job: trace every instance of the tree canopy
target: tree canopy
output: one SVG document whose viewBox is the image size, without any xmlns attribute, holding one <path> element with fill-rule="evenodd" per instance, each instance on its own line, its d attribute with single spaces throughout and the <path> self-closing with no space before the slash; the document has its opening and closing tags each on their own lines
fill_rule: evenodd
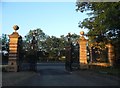
<svg viewBox="0 0 120 88">
<path fill-rule="evenodd" d="M 110 42 L 111 43 L 112 43 L 114 47 L 115 61 L 117 63 L 119 63 L 120 61 L 120 53 L 119 55 L 120 49 L 120 2 L 76 2 L 76 7 L 77 7 L 76 11 L 80 11 L 81 13 L 86 12 L 89 17 L 85 19 L 81 22 L 79 22 L 79 27 L 82 28 L 83 28 L 83 27 L 88 29 L 89 30 L 87 34 L 89 38 L 89 44 L 95 45 L 96 44 L 95 42 L 99 43 L 99 47 L 100 45 L 102 49 L 105 49 L 105 45 Z"/>
<path fill-rule="evenodd" d="M 65 36 L 66 35 L 61 35 L 60 38 L 58 38 L 55 36 L 50 36 L 44 33 L 43 30 L 42 31 L 39 27 L 38 29 L 30 30 L 29 33 L 27 33 L 24 40 L 23 41 L 24 45 L 23 43 L 24 47 L 23 45 L 24 50 L 26 50 L 30 51 L 31 41 L 32 43 L 33 34 L 35 34 L 35 37 L 37 41 L 37 49 L 35 50 L 39 51 L 43 51 L 49 53 L 48 58 L 53 59 L 58 59 L 59 56 L 61 51 L 65 51 L 64 50 L 66 46 L 68 41 L 67 39 L 67 35 Z M 70 38 L 71 36 L 71 41 L 74 43 L 76 43 L 76 41 L 79 37 L 79 35 L 78 35 L 74 33 L 75 34 L 71 34 Z"/>
<path fill-rule="evenodd" d="M 88 29 L 89 30 L 88 35 L 98 35 L 98 39 L 99 38 L 103 38 L 100 40 L 109 40 L 114 41 L 114 42 L 119 40 L 120 42 L 120 23 L 119 25 L 120 21 L 120 2 L 76 2 L 77 9 L 75 10 L 82 12 L 82 13 L 85 12 L 89 12 L 86 14 L 90 17 L 85 19 L 84 18 L 83 22 L 79 22 L 79 27 L 83 28 L 83 27 Z M 93 39 L 92 37 L 94 36 L 90 36 L 91 39 Z M 101 37 L 99 37 L 100 34 Z"/>
<path fill-rule="evenodd" d="M 2 43 L 2 50 L 7 50 L 8 52 L 9 45 L 8 47 L 9 40 L 7 34 L 2 34 L 2 37 L 0 39 L 1 45 Z"/>
</svg>

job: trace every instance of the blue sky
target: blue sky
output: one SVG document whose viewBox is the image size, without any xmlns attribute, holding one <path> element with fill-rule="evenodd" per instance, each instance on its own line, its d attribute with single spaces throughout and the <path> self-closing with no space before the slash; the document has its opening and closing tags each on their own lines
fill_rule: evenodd
<svg viewBox="0 0 120 88">
<path fill-rule="evenodd" d="M 80 34 L 78 33 L 84 29 L 82 29 L 78 27 L 78 22 L 83 20 L 83 19 L 87 17 L 88 16 L 84 13 L 76 12 L 75 9 L 76 9 L 75 2 L 2 2 L 2 33 L 9 34 L 11 34 L 13 31 L 13 25 L 17 24 L 18 25 L 20 29 L 18 31 L 20 35 L 25 36 L 29 31 L 37 28 L 41 28 L 46 34 L 52 36 L 52 35 L 58 37 L 61 35 L 67 35 L 68 32 L 73 33 Z M 1 7 L 1 3 L 0 5 Z"/>
</svg>

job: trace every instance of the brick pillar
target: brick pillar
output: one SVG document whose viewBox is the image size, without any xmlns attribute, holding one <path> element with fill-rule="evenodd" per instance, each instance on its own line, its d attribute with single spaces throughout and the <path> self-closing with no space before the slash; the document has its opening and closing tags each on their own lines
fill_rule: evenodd
<svg viewBox="0 0 120 88">
<path fill-rule="evenodd" d="M 18 71 L 18 38 L 21 36 L 15 31 L 19 29 L 20 28 L 16 25 L 12 28 L 14 28 L 15 32 L 14 32 L 10 35 L 9 36 L 10 41 L 9 42 L 9 52 L 8 65 L 8 71 L 18 72 L 16 71 Z"/>
<path fill-rule="evenodd" d="M 80 69 L 88 69 L 87 56 L 87 47 L 86 49 L 87 45 L 87 41 L 83 35 L 84 35 L 84 32 L 80 32 L 80 34 L 83 36 L 80 36 L 80 42 L 79 40 L 80 47 L 80 51 L 79 54 L 80 52 L 79 56 L 80 54 L 79 58 L 80 64 Z"/>
<path fill-rule="evenodd" d="M 114 65 L 114 58 L 115 60 L 114 55 L 114 48 L 112 44 L 110 43 L 106 45 L 108 48 L 108 59 L 111 67 L 112 66 Z"/>
<path fill-rule="evenodd" d="M 93 47 L 91 43 L 90 48 L 90 63 L 94 62 L 93 61 L 92 50 Z"/>
</svg>

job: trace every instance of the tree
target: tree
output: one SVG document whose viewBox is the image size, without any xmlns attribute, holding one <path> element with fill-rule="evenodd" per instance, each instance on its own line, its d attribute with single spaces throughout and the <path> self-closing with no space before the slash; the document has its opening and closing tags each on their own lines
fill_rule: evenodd
<svg viewBox="0 0 120 88">
<path fill-rule="evenodd" d="M 30 48 L 30 45 L 32 41 L 33 35 L 35 32 L 35 37 L 37 41 L 38 50 L 42 49 L 43 47 L 42 46 L 42 42 L 45 41 L 45 40 L 47 36 L 48 35 L 44 35 L 46 34 L 39 28 L 38 29 L 32 30 L 28 31 L 30 32 L 25 36 L 24 44 L 25 46 L 23 47 L 28 48 Z"/>
<path fill-rule="evenodd" d="M 2 48 L 2 53 L 1 51 L 2 55 L 2 64 L 7 64 L 8 62 L 8 58 L 9 46 L 9 40 L 7 34 L 2 34 L 1 39 L 0 37 L 0 41 L 1 45 L 0 43 L 0 48 Z"/>
<path fill-rule="evenodd" d="M 120 37 L 119 34 L 120 36 L 120 24 L 119 26 L 120 20 L 120 2 L 98 2 L 100 3 L 96 2 L 78 2 L 76 3 L 77 9 L 75 10 L 82 12 L 89 11 L 91 12 L 87 13 L 90 17 L 83 20 L 84 21 L 79 23 L 80 25 L 78 26 L 82 28 L 83 27 L 88 29 L 89 30 L 88 34 L 94 34 L 92 35 L 96 34 L 99 35 L 104 36 L 109 40 L 113 40 L 119 37 Z"/>
<path fill-rule="evenodd" d="M 115 55 L 117 59 L 120 58 L 120 55 L 117 53 L 120 52 L 120 24 L 119 25 L 120 21 L 120 2 L 76 2 L 77 9 L 76 10 L 81 12 L 84 13 L 82 12 L 87 12 L 88 10 L 88 14 L 89 18 L 84 19 L 83 22 L 79 22 L 79 27 L 83 27 L 88 29 L 89 30 L 87 35 L 92 35 L 94 36 L 89 36 L 89 40 L 93 41 L 94 40 L 95 40 L 96 38 L 97 42 L 101 42 L 105 44 L 109 42 L 110 40 L 112 44 L 113 42 L 113 44 L 115 48 L 115 54 L 117 55 Z"/>
<path fill-rule="evenodd" d="M 7 50 L 8 52 L 9 47 L 8 43 L 9 45 L 9 40 L 7 34 L 2 34 L 1 43 L 2 41 L 2 50 Z"/>
<path fill-rule="evenodd" d="M 30 30 L 28 34 L 25 36 L 25 40 L 23 40 L 24 50 L 29 50 L 27 51 L 33 52 L 31 51 L 30 50 L 31 46 L 32 39 L 33 37 L 33 33 L 35 33 L 35 35 L 37 42 L 37 46 L 38 48 L 36 50 L 41 52 L 41 50 L 44 54 L 44 52 L 47 53 L 47 57 L 48 55 L 47 59 L 55 60 L 59 60 L 58 59 L 60 56 L 61 51 L 64 51 L 65 47 L 65 45 L 66 45 L 68 41 L 67 40 L 67 36 L 62 35 L 60 36 L 62 37 L 58 38 L 54 36 L 50 36 L 46 34 L 39 28 L 38 29 L 32 30 Z M 74 42 L 80 37 L 76 34 L 72 34 L 71 36 L 71 40 Z M 43 56 L 42 54 L 41 56 Z"/>
</svg>

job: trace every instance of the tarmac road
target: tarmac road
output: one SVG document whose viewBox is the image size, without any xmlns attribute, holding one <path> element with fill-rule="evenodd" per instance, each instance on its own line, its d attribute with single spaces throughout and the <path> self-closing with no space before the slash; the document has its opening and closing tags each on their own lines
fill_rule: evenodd
<svg viewBox="0 0 120 88">
<path fill-rule="evenodd" d="M 106 74 L 97 73 L 89 70 L 78 70 L 70 72 L 66 71 L 64 67 L 64 63 L 38 63 L 37 66 L 37 72 L 27 71 L 23 71 L 15 73 L 16 72 L 3 72 L 3 83 L 2 81 L 3 86 L 120 86 L 119 84 L 120 78 Z"/>
</svg>

